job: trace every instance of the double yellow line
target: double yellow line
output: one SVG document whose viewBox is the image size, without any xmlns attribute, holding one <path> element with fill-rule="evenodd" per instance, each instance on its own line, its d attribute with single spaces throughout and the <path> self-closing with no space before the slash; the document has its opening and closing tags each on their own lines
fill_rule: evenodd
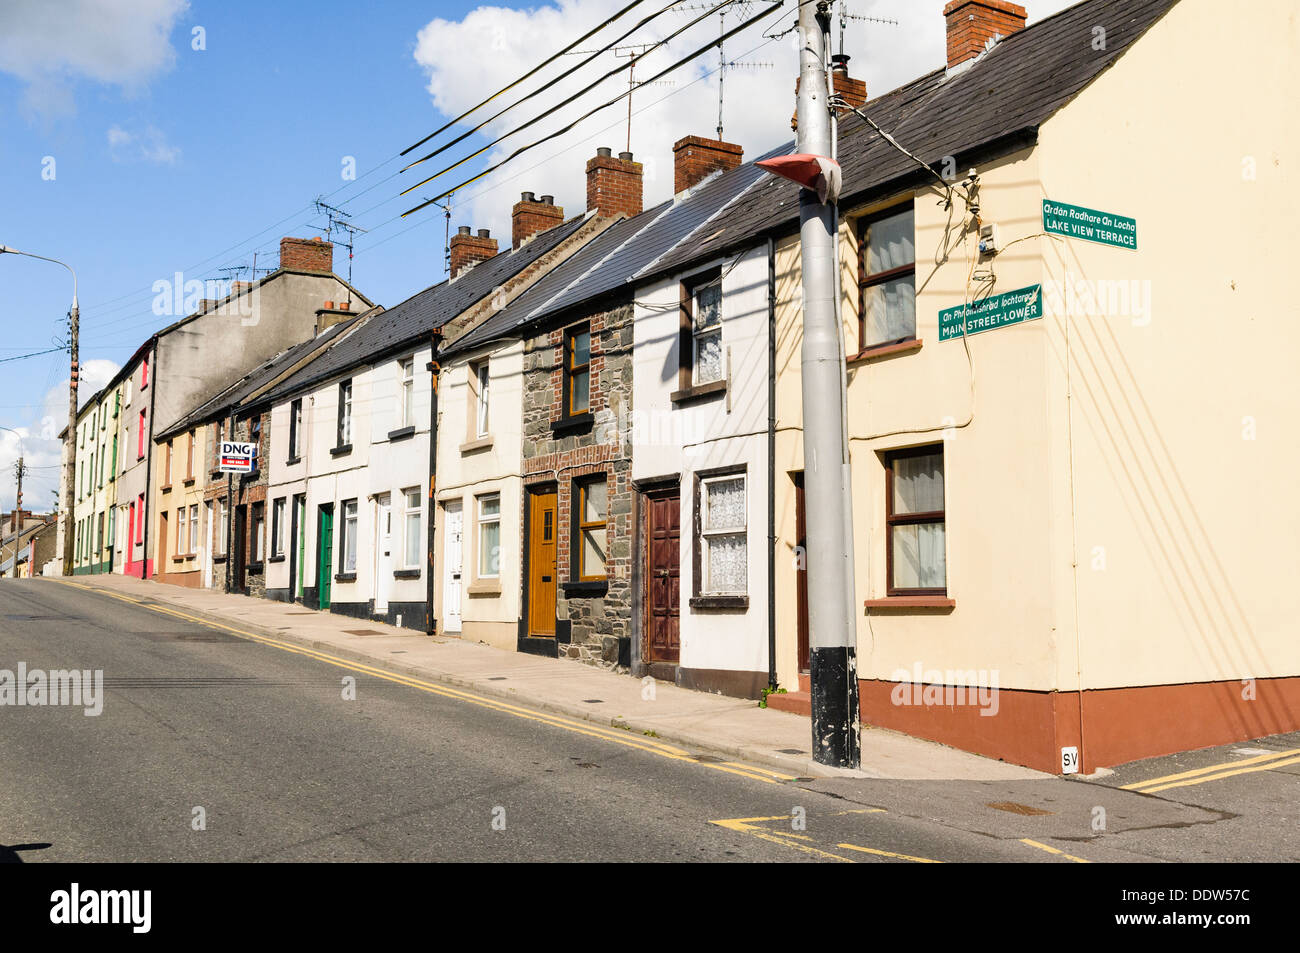
<svg viewBox="0 0 1300 953">
<path fill-rule="evenodd" d="M 1120 789 L 1152 794 L 1175 788 L 1195 785 L 1239 775 L 1271 770 L 1290 765 L 1300 764 L 1300 749 L 1290 749 L 1223 763 L 1125 785 Z"/>
<path fill-rule="evenodd" d="M 539 723 L 621 745 L 671 760 L 690 763 L 769 784 L 793 780 L 793 777 L 736 762 L 718 762 L 701 760 L 682 749 L 648 737 L 560 715 L 531 709 L 410 676 L 383 670 L 370 665 L 330 655 L 324 652 L 215 622 L 162 605 L 146 603 L 139 599 L 63 579 L 55 579 L 59 583 L 232 634 L 245 639 L 294 654 L 307 657 L 340 668 Z"/>
</svg>

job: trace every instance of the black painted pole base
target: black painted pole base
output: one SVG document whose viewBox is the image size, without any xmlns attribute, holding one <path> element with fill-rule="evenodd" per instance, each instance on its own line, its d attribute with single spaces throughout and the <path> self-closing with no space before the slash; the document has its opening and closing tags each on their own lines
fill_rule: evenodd
<svg viewBox="0 0 1300 953">
<path fill-rule="evenodd" d="M 855 649 L 851 647 L 813 648 L 810 653 L 811 714 L 813 731 L 812 754 L 815 762 L 826 766 L 857 769 L 860 764 L 859 733 L 859 707 Z"/>
</svg>

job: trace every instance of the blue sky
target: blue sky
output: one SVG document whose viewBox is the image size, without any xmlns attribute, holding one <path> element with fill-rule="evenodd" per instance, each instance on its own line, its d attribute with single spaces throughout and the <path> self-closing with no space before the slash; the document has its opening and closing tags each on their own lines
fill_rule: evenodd
<svg viewBox="0 0 1300 953">
<path fill-rule="evenodd" d="M 309 207 L 316 196 L 347 208 L 371 232 L 358 238 L 353 283 L 374 301 L 390 306 L 442 277 L 444 222 L 440 212 L 398 220 L 415 196 L 398 197 L 413 175 L 394 176 L 399 151 L 502 84 L 622 6 L 618 0 L 565 0 L 489 7 L 461 0 L 283 3 L 199 0 L 6 0 L 0 11 L 0 244 L 67 260 L 79 272 L 85 397 L 103 384 L 147 336 L 173 319 L 152 313 L 153 283 L 181 271 L 186 279 L 226 278 L 225 266 L 274 263 L 281 235 L 321 235 L 325 220 Z M 582 211 L 582 165 L 598 145 L 625 148 L 624 110 L 619 106 L 463 193 L 452 225 L 471 224 L 508 239 L 509 208 L 521 190 L 554 193 L 570 214 Z M 20 430 L 30 467 L 25 501 L 39 510 L 49 509 L 58 475 L 57 433 L 66 420 L 66 354 L 0 363 L 0 426 Z M 897 28 L 851 23 L 847 43 L 871 92 L 882 92 L 943 63 L 942 0 L 860 0 L 851 10 L 900 20 Z M 730 75 L 726 135 L 753 155 L 788 139 L 794 74 L 792 38 L 768 41 L 758 29 L 737 39 L 727 52 L 754 65 Z M 673 83 L 638 94 L 631 146 L 647 165 L 647 202 L 666 197 L 671 177 L 670 143 L 684 134 L 712 135 L 717 119 L 716 56 L 677 73 Z M 46 349 L 61 337 L 72 288 L 66 272 L 54 265 L 0 255 L 0 360 Z M 19 441 L 0 430 L 0 509 L 13 507 L 12 467 Z M 665 65 L 717 34 L 713 22 L 678 41 L 646 70 Z M 1064 0 L 1029 2 L 1030 22 L 1068 5 Z M 661 35 L 685 18 L 672 14 L 638 36 Z M 464 167 L 472 171 L 509 150 L 498 149 Z M 591 78 L 617 62 L 608 58 L 588 68 Z M 343 178 L 346 157 L 355 159 L 355 182 Z M 623 88 L 617 82 L 599 91 L 601 102 Z M 346 252 L 335 256 L 336 271 L 347 276 Z M 555 96 L 521 107 L 521 119 Z M 502 133 L 510 116 L 487 130 Z"/>
</svg>

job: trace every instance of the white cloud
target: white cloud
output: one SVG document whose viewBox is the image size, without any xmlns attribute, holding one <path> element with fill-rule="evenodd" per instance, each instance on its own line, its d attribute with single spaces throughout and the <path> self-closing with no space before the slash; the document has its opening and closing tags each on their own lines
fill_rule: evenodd
<svg viewBox="0 0 1300 953">
<path fill-rule="evenodd" d="M 120 87 L 130 94 L 174 63 L 175 55 L 169 36 L 178 18 L 189 8 L 185 0 L 7 0 L 0 7 L 0 69 L 27 82 L 26 105 L 43 114 L 61 114 L 73 111 L 72 89 L 76 80 L 85 79 Z"/>
<path fill-rule="evenodd" d="M 428 91 L 440 114 L 457 116 L 625 6 L 624 0 L 556 0 L 546 5 L 519 11 L 482 5 L 458 21 L 434 19 L 418 33 L 414 56 L 428 78 Z M 554 195 L 570 216 L 585 209 L 585 163 L 600 145 L 619 153 L 627 147 L 625 100 L 585 121 L 574 130 L 531 151 L 457 195 L 453 224 L 490 227 L 503 245 L 509 238 L 509 211 L 522 190 Z M 772 65 L 731 70 L 725 75 L 724 138 L 744 146 L 746 158 L 753 158 L 793 138 L 790 127 L 797 70 L 796 33 L 768 42 L 762 32 L 776 33 L 793 24 L 794 7 L 787 3 L 780 12 L 725 43 L 727 59 Z M 672 142 L 689 134 L 715 137 L 718 120 L 718 91 L 716 50 L 711 51 L 664 78 L 672 84 L 641 88 L 634 96 L 631 150 L 644 165 L 646 207 L 670 196 L 672 188 Z M 869 95 L 879 95 L 944 64 L 946 39 L 941 0 L 922 5 L 908 0 L 866 0 L 851 10 L 858 15 L 897 19 L 900 26 L 848 21 L 845 49 L 852 57 L 850 74 L 866 81 Z M 608 53 L 582 70 L 580 80 L 567 80 L 489 124 L 481 133 L 493 138 L 544 112 L 606 71 L 628 62 Z M 485 156 L 493 162 L 559 128 L 626 89 L 626 70 L 579 101 L 503 142 Z M 647 78 L 718 36 L 718 18 L 714 15 L 637 63 L 637 79 Z M 476 124 L 563 71 L 580 63 L 583 57 L 568 56 L 471 118 Z M 625 41 L 656 40 L 685 25 L 702 11 L 672 11 Z M 405 173 L 403 187 L 414 184 L 473 150 L 465 142 Z M 658 5 L 644 5 L 595 36 L 580 48 L 593 49 L 605 45 Z M 446 173 L 406 198 L 432 197 L 469 177 L 464 166 Z M 1071 5 L 1072 0 L 1029 0 L 1030 22 Z M 737 3 L 725 21 L 728 29 L 764 9 L 765 3 Z M 411 154 L 415 159 L 469 127 L 469 121 Z M 838 24 L 832 37 L 838 52 Z"/>
<path fill-rule="evenodd" d="M 164 133 L 153 126 L 148 126 L 139 133 L 131 133 L 114 124 L 107 130 L 107 139 L 111 156 L 116 162 L 139 161 L 161 164 L 173 164 L 181 154 L 180 148 L 169 144 Z"/>
</svg>

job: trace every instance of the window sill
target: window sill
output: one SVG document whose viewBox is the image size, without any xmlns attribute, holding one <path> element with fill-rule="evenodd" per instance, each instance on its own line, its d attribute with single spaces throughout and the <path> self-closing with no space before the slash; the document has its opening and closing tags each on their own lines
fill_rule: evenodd
<svg viewBox="0 0 1300 953">
<path fill-rule="evenodd" d="M 704 384 L 694 385 L 672 393 L 669 398 L 673 404 L 686 404 L 725 394 L 727 390 L 727 380 L 720 380 Z"/>
<path fill-rule="evenodd" d="M 172 563 L 181 563 L 193 557 L 186 555 L 176 555 L 171 558 Z"/>
<path fill-rule="evenodd" d="M 560 586 L 566 597 L 602 597 L 608 592 L 608 580 L 588 580 L 586 581 L 575 581 L 561 582 Z"/>
<path fill-rule="evenodd" d="M 393 575 L 395 579 L 418 579 L 421 574 L 421 570 L 417 568 L 415 569 L 399 569 L 394 571 Z"/>
<path fill-rule="evenodd" d="M 494 581 L 492 582 L 478 582 L 470 584 L 466 589 L 466 594 L 471 597 L 499 597 L 502 593 L 502 588 L 499 582 Z"/>
<path fill-rule="evenodd" d="M 847 364 L 852 365 L 869 362 L 874 360 L 918 352 L 923 347 L 923 342 L 920 338 L 913 340 L 865 348 L 858 353 L 847 358 Z"/>
<path fill-rule="evenodd" d="M 594 416 L 590 411 L 581 414 L 570 416 L 566 416 L 554 421 L 550 425 L 550 430 L 554 433 L 574 432 L 590 430 L 594 421 Z"/>
<path fill-rule="evenodd" d="M 282 554 L 278 555 L 274 555 L 268 558 L 267 562 L 272 563 L 280 563 L 286 561 L 286 556 Z"/>
<path fill-rule="evenodd" d="M 246 571 L 250 572 L 259 573 L 263 572 L 264 565 L 261 561 L 248 563 L 245 567 Z"/>
<path fill-rule="evenodd" d="M 227 560 L 227 556 L 223 554 L 213 555 L 213 563 L 225 563 Z"/>
<path fill-rule="evenodd" d="M 172 489 L 172 484 L 169 483 L 159 487 L 159 491 L 162 493 L 169 493 Z"/>
<path fill-rule="evenodd" d="M 494 441 L 491 435 L 468 441 L 460 445 L 459 450 L 460 454 L 467 454 L 491 448 Z"/>
<path fill-rule="evenodd" d="M 921 609 L 941 610 L 946 611 L 955 608 L 955 600 L 945 596 L 892 596 L 886 598 L 865 600 L 864 605 L 868 610 L 881 611 Z"/>
<path fill-rule="evenodd" d="M 357 577 L 356 572 L 336 573 L 333 579 L 338 582 L 355 582 Z"/>
<path fill-rule="evenodd" d="M 226 474 L 219 469 L 214 469 L 210 471 L 210 482 L 219 479 Z"/>
<path fill-rule="evenodd" d="M 396 442 L 413 436 L 416 428 L 412 425 L 388 432 L 387 439 L 391 442 Z"/>
<path fill-rule="evenodd" d="M 347 444 L 331 448 L 329 452 L 331 456 L 336 457 L 350 453 L 353 448 L 351 444 Z"/>
<path fill-rule="evenodd" d="M 291 466 L 295 466 L 301 462 L 301 456 L 294 456 L 286 459 L 285 464 L 286 467 Z"/>
<path fill-rule="evenodd" d="M 748 596 L 726 595 L 703 595 L 692 597 L 689 601 L 690 608 L 699 610 L 738 611 L 747 611 L 749 607 L 749 600 Z"/>
<path fill-rule="evenodd" d="M 183 482 L 183 486 L 188 487 L 193 486 L 195 482 L 195 478 L 191 476 L 186 478 Z"/>
</svg>

